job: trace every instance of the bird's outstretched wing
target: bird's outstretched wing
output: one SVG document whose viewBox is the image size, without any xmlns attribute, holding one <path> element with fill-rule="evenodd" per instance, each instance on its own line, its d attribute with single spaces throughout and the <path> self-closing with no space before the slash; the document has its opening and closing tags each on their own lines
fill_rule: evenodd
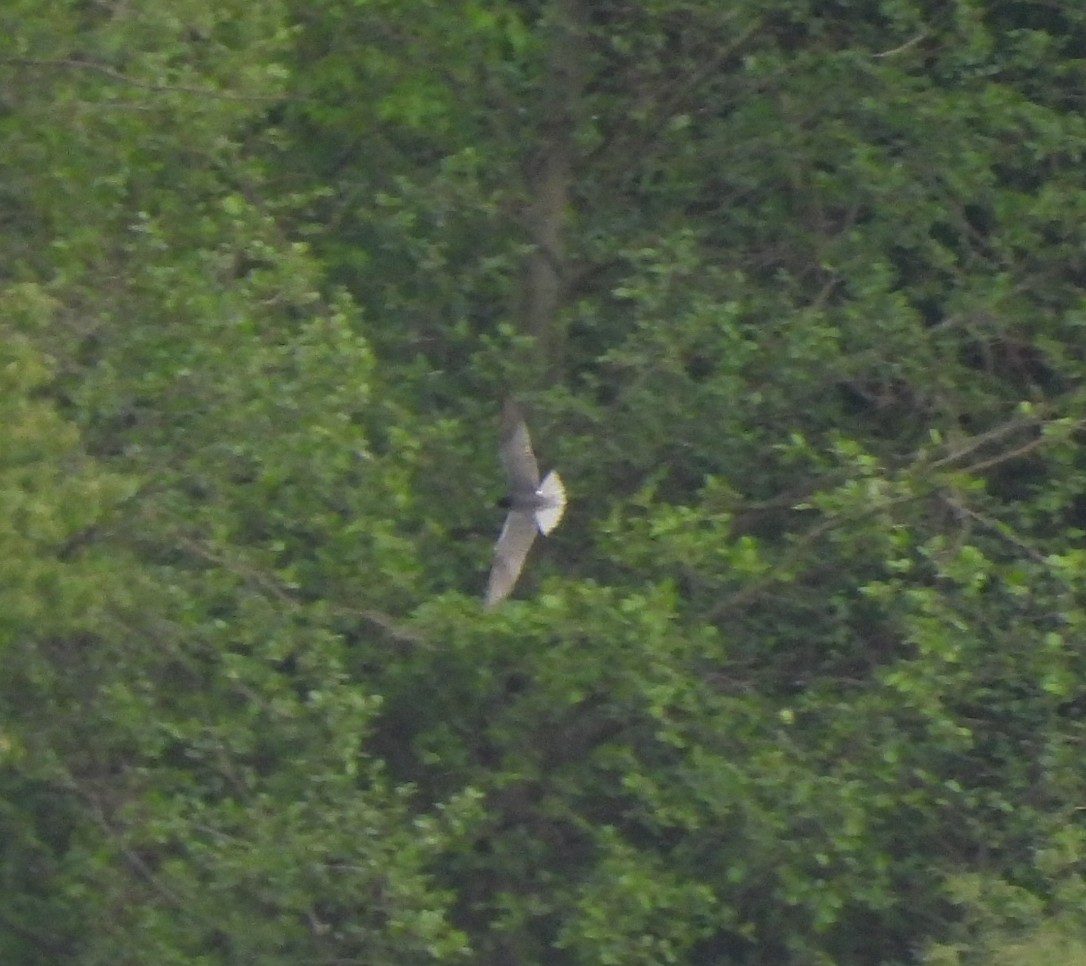
<svg viewBox="0 0 1086 966">
<path fill-rule="evenodd" d="M 511 399 L 507 399 L 504 404 L 500 450 L 500 458 L 513 492 L 534 491 L 539 485 L 539 471 L 536 459 L 532 450 L 529 433 L 524 419 L 517 404 Z"/>
<path fill-rule="evenodd" d="M 486 608 L 494 607 L 511 593 L 522 569 L 525 559 L 537 533 L 537 524 L 533 514 L 516 510 L 510 510 L 496 545 L 485 601 Z"/>
</svg>

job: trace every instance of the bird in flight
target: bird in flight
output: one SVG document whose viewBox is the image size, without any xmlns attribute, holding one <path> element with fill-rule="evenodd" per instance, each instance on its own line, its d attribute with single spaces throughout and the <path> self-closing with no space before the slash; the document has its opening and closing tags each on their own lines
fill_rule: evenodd
<svg viewBox="0 0 1086 966">
<path fill-rule="evenodd" d="M 519 408 L 513 400 L 507 398 L 503 411 L 500 456 L 509 484 L 509 493 L 500 504 L 510 509 L 496 545 L 485 601 L 486 608 L 493 608 L 511 593 L 522 569 L 525 559 L 538 531 L 545 535 L 550 533 L 562 518 L 566 502 L 565 489 L 559 476 L 553 469 L 542 481 L 526 424 Z"/>
</svg>

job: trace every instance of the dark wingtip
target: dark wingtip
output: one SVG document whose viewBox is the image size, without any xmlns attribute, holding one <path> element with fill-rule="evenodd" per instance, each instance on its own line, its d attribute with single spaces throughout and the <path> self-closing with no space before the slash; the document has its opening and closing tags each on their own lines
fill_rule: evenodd
<svg viewBox="0 0 1086 966">
<path fill-rule="evenodd" d="M 510 395 L 505 397 L 503 402 L 502 415 L 503 429 L 507 430 L 524 420 L 523 412 L 519 404 L 513 396 Z"/>
</svg>

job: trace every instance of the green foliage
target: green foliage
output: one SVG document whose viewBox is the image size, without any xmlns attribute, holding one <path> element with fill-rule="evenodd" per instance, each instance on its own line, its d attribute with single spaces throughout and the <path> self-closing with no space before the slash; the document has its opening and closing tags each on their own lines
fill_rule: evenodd
<svg viewBox="0 0 1086 966">
<path fill-rule="evenodd" d="M 1086 886 L 1081 875 L 1082 835 L 1078 828 L 1066 826 L 1054 829 L 1046 846 L 1037 851 L 1034 867 L 1046 884 L 1043 894 L 1004 880 L 968 873 L 953 877 L 948 884 L 948 892 L 965 913 L 956 930 L 955 941 L 934 944 L 926 951 L 923 962 L 933 965 L 962 966 L 975 963 L 996 966 L 1027 966 L 1059 962 L 1073 966 L 1083 961 L 1086 954 L 1086 920 L 1083 915 Z"/>
<path fill-rule="evenodd" d="M 31 336 L 47 325 L 55 307 L 39 287 L 23 284 L 0 292 L 0 416 L 0 520 L 0 647 L 12 647 L 30 626 L 43 635 L 94 625 L 100 598 L 109 598 L 122 588 L 117 576 L 110 572 L 100 552 L 76 553 L 90 531 L 101 523 L 134 488 L 123 477 L 102 471 L 83 455 L 76 430 L 40 392 L 50 378 L 51 360 L 35 349 Z"/>
<path fill-rule="evenodd" d="M 864 7 L 807 2 L 585 4 L 353 0 L 260 4 L 14 4 L 0 14 L 0 209 L 0 839 L 4 853 L 0 954 L 5 963 L 418 962 L 828 964 L 1075 962 L 1082 954 L 1081 838 L 1084 587 L 1083 349 L 1083 12 L 1025 4 L 889 0 Z M 572 498 L 562 529 L 535 548 L 513 600 L 487 613 L 478 602 L 499 517 L 494 439 L 501 395 L 524 396 L 543 468 L 560 466 Z M 539 343 L 525 321 L 541 265 L 553 274 L 558 301 Z"/>
<path fill-rule="evenodd" d="M 32 336 L 48 326 L 56 307 L 39 287 L 21 284 L 0 291 L 0 656 L 5 670 L 0 699 L 0 821 L 6 901 L 0 920 L 0 953 L 6 962 L 34 962 L 45 956 L 59 959 L 88 921 L 76 897 L 60 888 L 68 838 L 88 823 L 74 803 L 39 779 L 59 750 L 38 744 L 37 728 L 21 716 L 38 701 L 35 720 L 55 713 L 60 696 L 54 686 L 64 671 L 55 665 L 72 646 L 79 648 L 110 623 L 110 612 L 128 601 L 129 561 L 93 545 L 92 534 L 111 519 L 134 490 L 129 479 L 107 471 L 84 455 L 77 431 L 41 393 L 51 376 L 52 361 L 34 347 Z"/>
</svg>

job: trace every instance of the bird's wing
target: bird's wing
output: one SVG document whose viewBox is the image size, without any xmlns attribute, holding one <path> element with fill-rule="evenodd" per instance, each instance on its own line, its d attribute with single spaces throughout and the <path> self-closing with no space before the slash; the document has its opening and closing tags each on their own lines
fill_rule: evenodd
<svg viewBox="0 0 1086 966">
<path fill-rule="evenodd" d="M 513 590 L 537 531 L 536 522 L 532 514 L 513 510 L 508 515 L 496 545 L 485 601 L 487 608 L 492 607 L 504 600 Z"/>
<path fill-rule="evenodd" d="M 533 491 L 539 486 L 539 470 L 531 445 L 528 429 L 518 406 L 511 399 L 507 399 L 503 411 L 500 457 L 513 492 L 522 491 Z"/>
</svg>

